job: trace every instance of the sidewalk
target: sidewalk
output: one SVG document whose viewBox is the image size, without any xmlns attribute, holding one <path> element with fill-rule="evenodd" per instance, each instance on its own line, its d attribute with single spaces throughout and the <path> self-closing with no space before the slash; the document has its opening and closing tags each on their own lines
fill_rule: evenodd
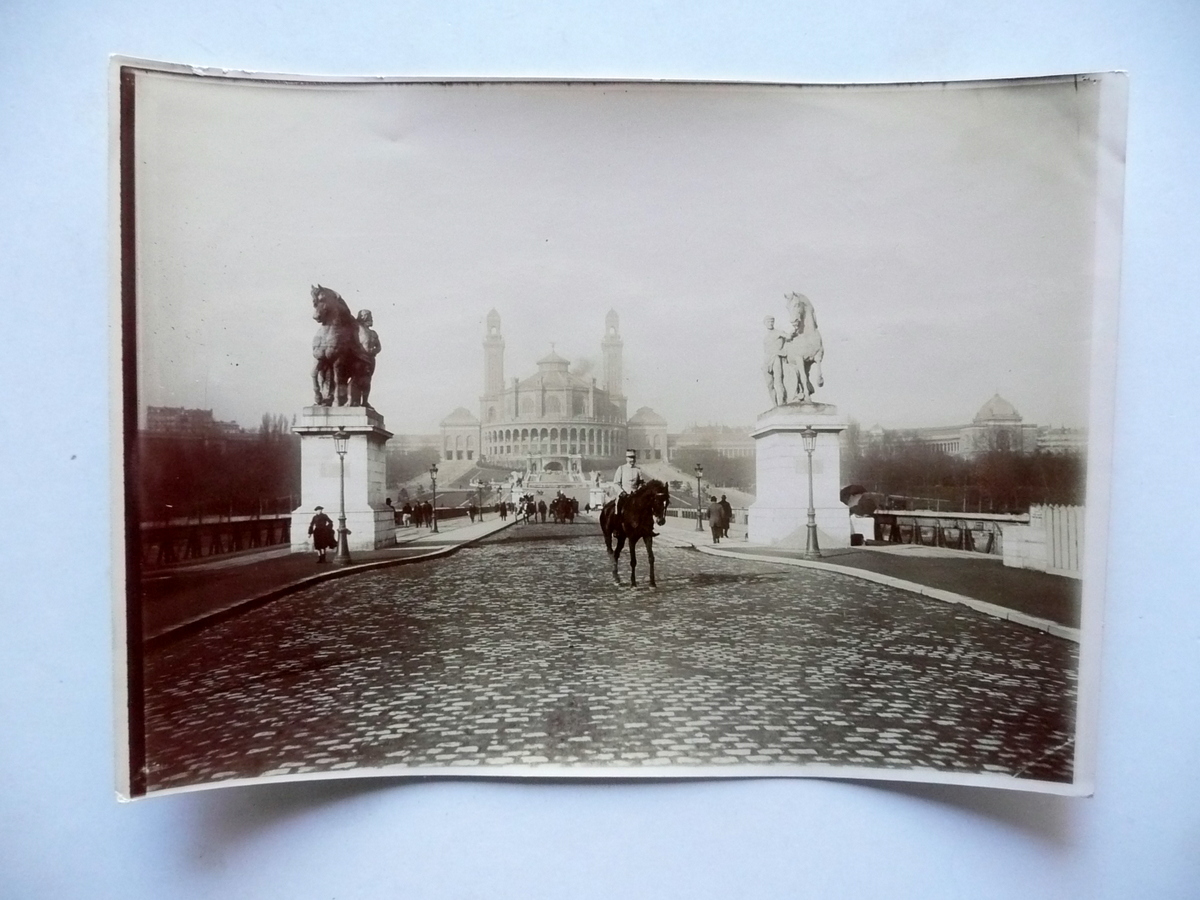
<svg viewBox="0 0 1200 900">
<path fill-rule="evenodd" d="M 999 557 L 948 550 L 909 546 L 869 546 L 822 551 L 821 561 L 804 561 L 802 551 L 748 543 L 745 539 L 728 538 L 713 546 L 710 531 L 694 531 L 694 520 L 684 520 L 691 528 L 675 527 L 670 519 L 661 537 L 677 546 L 689 546 L 706 553 L 836 571 L 922 594 L 937 599 L 966 605 L 988 614 L 1024 624 L 1078 642 L 1081 603 L 1081 582 L 1071 578 L 1005 566 Z"/>
<path fill-rule="evenodd" d="M 398 547 L 352 553 L 352 564 L 340 566 L 332 562 L 333 552 L 327 554 L 328 563 L 316 563 L 314 552 L 292 553 L 282 547 L 145 572 L 141 586 L 143 640 L 149 644 L 174 638 L 216 620 L 320 582 L 368 570 L 443 557 L 514 524 L 513 518 L 502 521 L 494 515 L 472 525 L 465 519 L 452 519 L 439 524 L 439 534 L 424 528 L 398 529 Z"/>
</svg>

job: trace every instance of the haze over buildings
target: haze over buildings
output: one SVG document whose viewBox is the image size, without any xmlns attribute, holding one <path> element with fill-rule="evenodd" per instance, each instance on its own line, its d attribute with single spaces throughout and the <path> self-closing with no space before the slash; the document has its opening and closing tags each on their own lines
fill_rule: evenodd
<svg viewBox="0 0 1200 900">
<path fill-rule="evenodd" d="M 748 424 L 769 406 L 760 370 L 763 315 L 784 315 L 784 293 L 802 290 L 815 304 L 825 343 L 827 386 L 816 395 L 865 425 L 905 428 L 969 421 L 984 399 L 1001 392 L 1038 424 L 1084 426 L 1087 420 L 1097 88 L 1091 83 L 844 89 L 765 86 L 487 84 L 294 87 L 215 83 L 163 75 L 146 78 L 139 104 L 139 405 L 209 408 L 252 428 L 264 411 L 290 415 L 311 402 L 311 284 L 338 289 L 353 309 L 370 308 L 383 345 L 371 398 L 396 433 L 434 434 L 450 409 L 474 404 L 488 375 L 478 347 L 491 308 L 503 314 L 506 353 L 523 367 L 553 351 L 585 382 L 604 367 L 595 332 L 609 309 L 619 309 L 624 350 L 623 389 L 680 430 L 692 423 Z"/>
</svg>

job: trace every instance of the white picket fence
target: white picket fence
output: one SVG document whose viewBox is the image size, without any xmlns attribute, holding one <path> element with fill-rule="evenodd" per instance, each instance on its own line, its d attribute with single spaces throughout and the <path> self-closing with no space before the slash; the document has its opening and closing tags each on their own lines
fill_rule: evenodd
<svg viewBox="0 0 1200 900">
<path fill-rule="evenodd" d="M 1030 510 L 1028 524 L 1006 524 L 1003 528 L 1003 556 L 1005 565 L 1042 571 L 1077 578 L 1082 577 L 1085 507 L 1071 506 L 1033 506 Z"/>
</svg>

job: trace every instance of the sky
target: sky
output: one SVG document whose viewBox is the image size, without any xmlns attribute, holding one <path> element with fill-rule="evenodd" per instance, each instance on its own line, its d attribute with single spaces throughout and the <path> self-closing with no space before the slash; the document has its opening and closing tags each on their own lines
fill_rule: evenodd
<svg viewBox="0 0 1200 900">
<path fill-rule="evenodd" d="M 801 291 L 813 302 L 825 347 L 825 385 L 815 397 L 870 428 L 964 424 L 996 392 L 1012 402 L 1028 423 L 1087 426 L 1096 192 L 1098 82 L 1084 79 L 904 87 L 656 84 L 260 84 L 157 72 L 139 79 L 137 101 L 139 405 L 211 407 L 217 418 L 255 426 L 264 412 L 292 414 L 311 403 L 311 284 L 331 286 L 356 310 L 370 308 L 381 342 L 371 399 L 394 433 L 430 433 L 459 405 L 477 414 L 483 379 L 484 318 L 493 307 L 501 316 L 507 378 L 528 376 L 550 348 L 597 375 L 607 310 L 620 315 L 628 412 L 647 405 L 665 416 L 673 432 L 693 424 L 749 425 L 770 406 L 761 370 L 765 315 L 786 319 L 785 293 Z"/>
</svg>

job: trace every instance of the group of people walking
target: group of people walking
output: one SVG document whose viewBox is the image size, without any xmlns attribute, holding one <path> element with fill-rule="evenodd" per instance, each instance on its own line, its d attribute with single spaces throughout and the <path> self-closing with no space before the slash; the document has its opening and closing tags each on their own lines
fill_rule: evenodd
<svg viewBox="0 0 1200 900">
<path fill-rule="evenodd" d="M 713 544 L 719 543 L 722 537 L 727 538 L 733 515 L 731 504 L 726 500 L 726 495 L 722 494 L 719 501 L 715 495 L 710 495 L 707 511 Z"/>
<path fill-rule="evenodd" d="M 398 510 L 394 505 L 389 497 L 386 501 L 388 507 L 393 508 L 395 524 L 402 527 L 412 527 L 431 526 L 433 522 L 434 512 L 432 504 L 428 501 L 406 502 Z"/>
</svg>

